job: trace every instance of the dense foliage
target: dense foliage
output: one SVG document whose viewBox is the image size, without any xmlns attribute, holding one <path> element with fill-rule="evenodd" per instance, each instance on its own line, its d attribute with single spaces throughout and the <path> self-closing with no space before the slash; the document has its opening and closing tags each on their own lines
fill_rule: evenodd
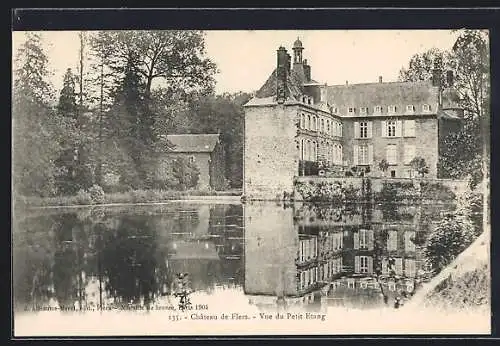
<svg viewBox="0 0 500 346">
<path fill-rule="evenodd" d="M 134 189 L 195 189 L 200 175 L 198 168 L 186 160 L 172 160 L 168 175 L 159 179 L 155 175 L 157 158 L 172 147 L 165 139 L 166 135 L 176 133 L 220 133 L 225 155 L 225 174 L 232 187 L 240 187 L 242 183 L 243 139 L 243 105 L 251 96 L 245 93 L 214 95 L 216 66 L 205 54 L 204 33 L 197 31 L 153 31 L 107 31 L 79 34 L 79 64 L 77 71 L 67 68 L 60 91 L 55 92 L 49 82 L 50 74 L 42 34 L 27 33 L 14 62 L 13 109 L 14 156 L 13 161 L 14 190 L 17 195 L 46 197 L 77 194 L 85 201 L 92 186 L 103 187 L 106 192 L 122 192 Z"/>
</svg>

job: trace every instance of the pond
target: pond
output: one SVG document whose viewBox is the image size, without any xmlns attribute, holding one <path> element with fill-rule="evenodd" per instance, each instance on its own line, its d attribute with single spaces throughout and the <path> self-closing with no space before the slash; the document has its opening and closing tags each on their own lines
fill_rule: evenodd
<svg viewBox="0 0 500 346">
<path fill-rule="evenodd" d="M 258 314 L 282 312 L 298 318 L 321 319 L 329 307 L 339 307 L 352 310 L 373 311 L 396 307 L 409 299 L 418 288 L 426 268 L 421 256 L 424 237 L 444 213 L 453 209 L 453 205 L 432 205 L 364 204 L 336 205 L 301 203 L 249 202 L 245 204 L 172 202 L 164 204 L 114 207 L 43 209 L 29 211 L 16 221 L 13 233 L 13 299 L 15 313 L 24 318 L 55 311 L 64 316 L 85 312 L 120 310 L 163 313 L 166 319 L 177 319 L 171 312 L 188 310 L 189 314 L 180 317 L 194 320 L 208 320 L 218 316 L 213 312 L 228 311 L 236 319 L 266 318 Z M 186 275 L 182 280 L 178 274 Z"/>
</svg>

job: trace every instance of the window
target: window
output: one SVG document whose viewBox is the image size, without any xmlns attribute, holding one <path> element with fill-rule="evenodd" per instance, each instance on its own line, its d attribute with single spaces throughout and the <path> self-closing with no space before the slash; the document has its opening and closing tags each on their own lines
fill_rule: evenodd
<svg viewBox="0 0 500 346">
<path fill-rule="evenodd" d="M 308 117 L 307 129 L 310 130 L 312 129 L 311 124 L 312 126 L 311 121 L 311 117 L 310 115 L 306 116 Z"/>
<path fill-rule="evenodd" d="M 192 163 L 194 163 L 196 159 L 194 155 L 191 155 L 189 158 L 189 162 Z"/>
<path fill-rule="evenodd" d="M 359 233 L 359 242 L 360 248 L 367 248 L 367 242 L 368 244 L 367 237 L 367 230 L 360 230 Z"/>
<path fill-rule="evenodd" d="M 367 138 L 368 136 L 368 123 L 366 122 L 360 122 L 359 125 L 359 138 Z"/>
<path fill-rule="evenodd" d="M 340 128 L 339 132 L 339 136 L 342 137 L 342 128 L 343 128 L 341 123 L 339 123 L 339 130 Z"/>
<path fill-rule="evenodd" d="M 300 125 L 300 126 L 303 130 L 305 127 L 305 118 L 304 114 L 301 114 Z"/>
<path fill-rule="evenodd" d="M 391 178 L 395 178 L 396 176 L 396 171 L 395 170 L 391 170 L 390 175 L 391 173 Z"/>
<path fill-rule="evenodd" d="M 301 159 L 304 160 L 306 156 L 305 151 L 304 139 L 302 139 L 301 142 Z"/>
<path fill-rule="evenodd" d="M 338 113 L 338 108 L 337 107 L 333 107 L 333 113 L 336 113 L 334 114 Z"/>
<path fill-rule="evenodd" d="M 426 104 L 424 104 L 423 107 L 423 111 L 426 112 L 430 112 L 430 105 Z"/>
<path fill-rule="evenodd" d="M 413 105 L 407 105 L 406 107 L 406 111 L 409 112 L 414 112 L 415 109 Z"/>
<path fill-rule="evenodd" d="M 349 114 L 353 114 L 355 112 L 355 108 L 353 107 L 348 107 L 348 112 Z"/>
<path fill-rule="evenodd" d="M 387 250 L 390 251 L 396 251 L 397 249 L 397 231 L 389 231 L 388 233 L 387 246 Z"/>
<path fill-rule="evenodd" d="M 313 117 L 313 126 L 312 130 L 315 131 L 317 131 L 317 122 L 316 117 Z"/>
<path fill-rule="evenodd" d="M 407 137 L 415 137 L 415 120 L 405 120 L 404 123 L 404 136 Z"/>
<path fill-rule="evenodd" d="M 396 113 L 396 107 L 395 105 L 392 105 L 388 106 L 388 112 L 389 114 L 393 114 Z"/>
<path fill-rule="evenodd" d="M 366 256 L 360 256 L 360 273 L 368 273 L 369 267 L 368 262 L 368 257 Z"/>
<path fill-rule="evenodd" d="M 370 144 L 366 145 L 355 145 L 353 148 L 353 153 L 354 155 L 353 160 L 355 165 L 368 165 L 372 163 L 373 161 L 373 146 Z"/>
<path fill-rule="evenodd" d="M 358 155 L 359 164 L 369 164 L 368 150 L 368 146 L 364 145 L 363 146 L 359 146 L 359 157 Z"/>
<path fill-rule="evenodd" d="M 375 106 L 374 111 L 376 114 L 381 114 L 382 112 L 382 106 Z"/>
<path fill-rule="evenodd" d="M 396 135 L 396 121 L 387 121 L 386 124 L 387 132 L 386 130 L 387 136 L 388 137 L 395 137 Z"/>
<path fill-rule="evenodd" d="M 396 275 L 402 275 L 403 273 L 403 259 L 401 258 L 395 258 L 395 269 Z"/>
<path fill-rule="evenodd" d="M 325 124 L 324 119 L 321 119 L 321 132 L 324 133 L 325 131 Z"/>
<path fill-rule="evenodd" d="M 404 163 L 406 164 L 410 164 L 411 161 L 415 156 L 416 149 L 414 145 L 406 145 L 405 143 L 404 150 Z"/>
<path fill-rule="evenodd" d="M 405 275 L 409 277 L 414 277 L 416 274 L 416 264 L 414 259 L 405 259 L 405 266 L 404 271 L 405 269 Z M 411 291 L 413 287 L 412 288 L 411 286 L 409 291 Z"/>
<path fill-rule="evenodd" d="M 388 145 L 386 148 L 386 160 L 387 160 L 389 164 L 397 164 L 397 149 L 396 145 Z"/>
<path fill-rule="evenodd" d="M 327 120 L 327 134 L 331 135 L 330 134 L 330 120 Z"/>
<path fill-rule="evenodd" d="M 360 113 L 364 115 L 366 115 L 368 112 L 368 108 L 366 107 L 361 107 L 360 109 Z"/>
</svg>

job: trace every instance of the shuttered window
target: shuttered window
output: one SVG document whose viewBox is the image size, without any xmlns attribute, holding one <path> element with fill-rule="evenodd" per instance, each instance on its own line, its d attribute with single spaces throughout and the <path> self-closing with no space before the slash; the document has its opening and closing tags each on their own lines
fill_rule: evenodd
<svg viewBox="0 0 500 346">
<path fill-rule="evenodd" d="M 387 249 L 389 251 L 396 251 L 397 249 L 397 231 L 390 231 L 388 232 Z"/>
<path fill-rule="evenodd" d="M 407 137 L 415 137 L 415 120 L 405 120 L 404 123 L 404 136 Z"/>
</svg>

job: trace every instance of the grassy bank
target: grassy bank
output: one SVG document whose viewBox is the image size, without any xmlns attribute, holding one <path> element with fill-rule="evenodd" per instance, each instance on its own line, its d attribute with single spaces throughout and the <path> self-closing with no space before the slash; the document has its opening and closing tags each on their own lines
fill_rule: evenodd
<svg viewBox="0 0 500 346">
<path fill-rule="evenodd" d="M 431 307 L 438 308 L 446 311 L 459 310 L 457 311 L 481 309 L 489 313 L 490 307 L 490 277 L 489 254 L 489 232 L 484 232 L 464 251 L 452 262 L 418 292 L 410 301 L 409 306 Z"/>
<path fill-rule="evenodd" d="M 16 198 L 16 202 L 19 206 L 30 207 L 65 206 L 78 205 L 90 205 L 109 204 L 132 203 L 157 203 L 171 200 L 194 199 L 201 197 L 207 197 L 236 196 L 241 196 L 241 190 L 216 191 L 198 190 L 175 191 L 159 190 L 135 190 L 125 192 L 107 193 L 103 194 L 99 199 L 94 199 L 87 195 L 62 196 L 50 197 L 30 197 L 20 196 Z"/>
</svg>

